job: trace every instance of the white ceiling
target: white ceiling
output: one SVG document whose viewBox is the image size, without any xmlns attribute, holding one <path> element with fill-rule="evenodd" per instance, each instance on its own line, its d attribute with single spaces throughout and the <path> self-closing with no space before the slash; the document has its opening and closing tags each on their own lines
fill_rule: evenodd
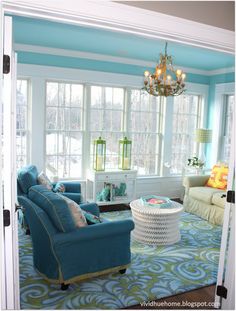
<svg viewBox="0 0 236 311">
<path fill-rule="evenodd" d="M 229 30 L 234 31 L 235 27 L 235 1 L 115 1 L 113 2 L 121 3 L 126 5 L 144 9 L 157 12 L 174 16 L 194 21 Z"/>
</svg>

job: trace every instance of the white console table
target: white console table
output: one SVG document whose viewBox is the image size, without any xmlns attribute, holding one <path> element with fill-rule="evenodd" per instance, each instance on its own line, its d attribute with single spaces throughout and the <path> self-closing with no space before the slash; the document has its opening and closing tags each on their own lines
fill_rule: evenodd
<svg viewBox="0 0 236 311">
<path fill-rule="evenodd" d="M 95 202 L 99 205 L 121 204 L 125 204 L 129 203 L 136 198 L 136 185 L 137 171 L 133 170 L 127 170 L 105 171 L 95 171 L 89 170 L 87 173 L 87 201 L 91 202 Z M 125 195 L 121 196 L 117 196 L 113 195 L 108 200 L 98 201 L 97 198 L 98 194 L 102 192 L 106 184 L 110 184 L 114 187 L 118 187 L 119 189 L 121 183 L 125 183 L 126 187 L 125 191 Z"/>
</svg>

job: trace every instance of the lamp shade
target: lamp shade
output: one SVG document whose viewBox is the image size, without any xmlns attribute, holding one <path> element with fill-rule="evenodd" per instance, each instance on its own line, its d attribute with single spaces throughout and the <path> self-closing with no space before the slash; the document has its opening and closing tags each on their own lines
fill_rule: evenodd
<svg viewBox="0 0 236 311">
<path fill-rule="evenodd" d="M 212 130 L 200 128 L 198 129 L 196 129 L 196 142 L 203 143 L 211 143 L 212 139 Z"/>
</svg>

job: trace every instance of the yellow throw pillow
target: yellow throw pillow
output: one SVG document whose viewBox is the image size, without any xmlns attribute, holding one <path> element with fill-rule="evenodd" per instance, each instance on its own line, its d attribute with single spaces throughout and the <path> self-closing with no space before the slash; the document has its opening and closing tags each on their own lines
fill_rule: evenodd
<svg viewBox="0 0 236 311">
<path fill-rule="evenodd" d="M 228 167 L 227 165 L 223 165 L 217 164 L 218 165 L 214 165 L 211 172 L 211 175 L 206 184 L 206 186 L 214 188 L 222 189 L 223 190 L 227 188 L 228 169 Z"/>
</svg>

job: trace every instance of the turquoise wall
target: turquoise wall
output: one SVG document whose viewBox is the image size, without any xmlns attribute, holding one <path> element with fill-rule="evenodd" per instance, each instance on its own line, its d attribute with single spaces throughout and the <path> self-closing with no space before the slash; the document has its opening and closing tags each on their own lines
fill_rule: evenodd
<svg viewBox="0 0 236 311">
<path fill-rule="evenodd" d="M 144 67 L 136 65 L 131 65 L 119 63 L 102 61 L 87 59 L 69 57 L 54 55 L 36 53 L 28 52 L 18 52 L 18 62 L 24 64 L 32 64 L 49 66 L 53 66 L 65 68 L 69 68 L 87 70 L 107 72 L 134 75 L 142 77 L 145 70 L 149 70 L 150 72 L 154 72 L 154 68 Z M 188 73 L 186 78 L 187 82 L 206 84 L 209 84 L 209 76 Z"/>
</svg>

